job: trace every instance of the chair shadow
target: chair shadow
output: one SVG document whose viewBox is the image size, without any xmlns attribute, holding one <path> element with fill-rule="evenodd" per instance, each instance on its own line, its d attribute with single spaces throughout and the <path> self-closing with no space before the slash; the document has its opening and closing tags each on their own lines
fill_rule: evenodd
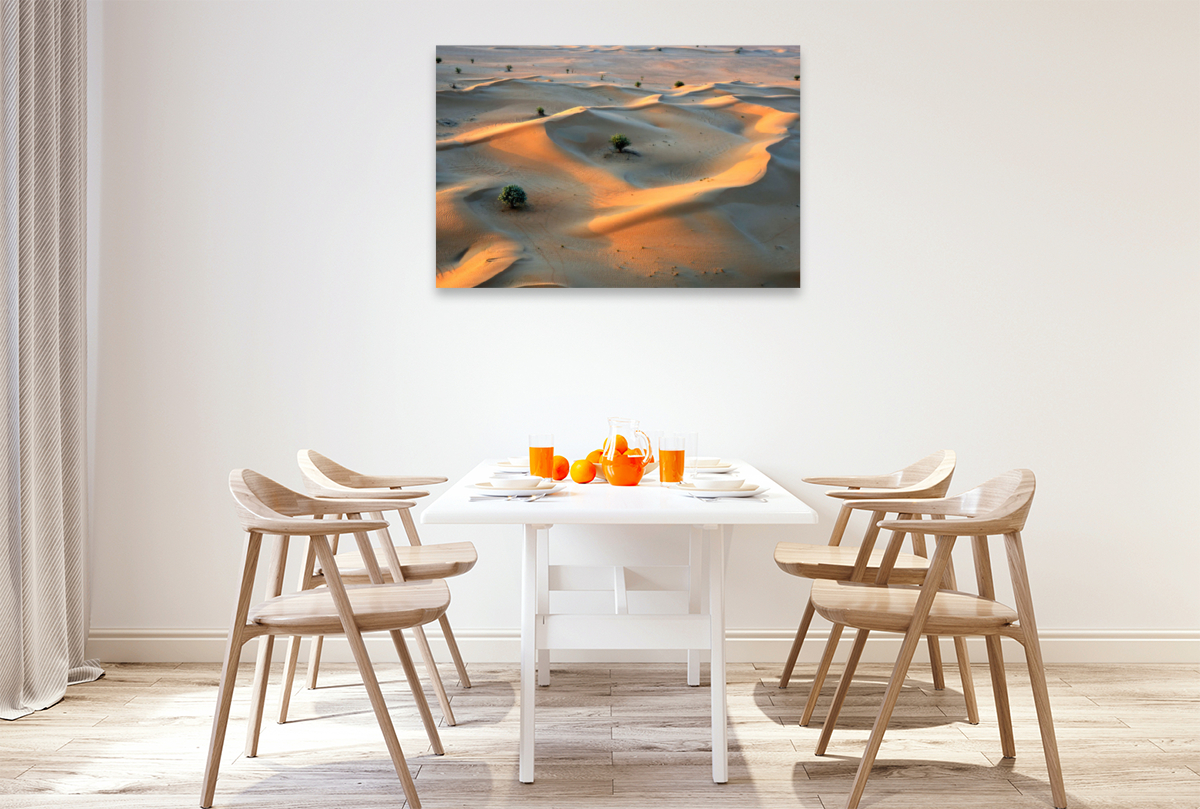
<svg viewBox="0 0 1200 809">
<path fill-rule="evenodd" d="M 939 699 L 954 698 L 962 708 L 961 716 L 944 713 L 935 705 L 925 706 L 939 709 L 908 713 L 903 710 L 907 702 L 911 707 L 913 698 L 928 700 L 927 692 L 933 689 L 933 683 L 909 677 L 901 691 L 896 710 L 889 725 L 891 729 L 913 729 L 945 726 L 966 720 L 965 699 L 961 693 L 948 687 L 939 693 Z M 837 728 L 847 730 L 871 730 L 888 685 L 888 679 L 869 675 L 858 675 L 853 681 L 837 721 Z M 799 721 L 812 684 L 811 678 L 794 677 L 788 688 L 784 689 L 765 684 L 760 680 L 754 690 L 755 703 L 766 716 L 786 724 Z M 836 678 L 830 676 L 822 689 L 809 728 L 820 729 L 831 705 L 836 687 Z"/>
</svg>

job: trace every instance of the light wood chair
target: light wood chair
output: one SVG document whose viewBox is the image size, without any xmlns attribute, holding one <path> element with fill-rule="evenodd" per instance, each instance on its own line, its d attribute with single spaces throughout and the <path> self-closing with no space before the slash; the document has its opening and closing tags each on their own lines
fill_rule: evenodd
<svg viewBox="0 0 1200 809">
<path fill-rule="evenodd" d="M 831 621 L 859 630 L 815 752 L 823 756 L 869 633 L 873 630 L 905 634 L 885 695 L 845 807 L 857 807 L 920 638 L 924 633 L 985 637 L 1004 758 L 1016 757 L 1000 638 L 1011 637 L 1024 647 L 1055 808 L 1066 809 L 1066 799 L 1021 536 L 1035 491 L 1034 473 L 1024 469 L 1011 471 L 957 497 L 918 501 L 881 499 L 866 505 L 874 510 L 933 516 L 937 522 L 915 519 L 887 520 L 879 526 L 894 532 L 881 560 L 875 583 L 816 581 L 811 596 L 816 612 Z M 936 548 L 921 586 L 895 583 L 890 579 L 905 533 L 929 531 L 936 535 Z M 971 536 L 979 595 L 938 589 L 949 566 L 956 538 Z M 996 601 L 987 538 L 1003 534 L 1016 606 L 1015 610 Z"/>
<path fill-rule="evenodd" d="M 857 547 L 847 547 L 840 544 L 854 509 L 867 509 L 860 502 L 887 496 L 892 500 L 940 497 L 947 493 L 956 463 L 956 454 L 949 449 L 933 453 L 903 469 L 884 475 L 805 478 L 805 482 L 820 485 L 846 487 L 826 494 L 843 501 L 827 546 L 793 543 L 778 543 L 774 557 L 777 565 L 788 574 L 816 580 L 854 581 L 873 580 L 877 575 L 882 553 L 870 551 L 878 534 L 878 524 L 887 513 L 873 512 L 862 543 Z M 913 534 L 914 554 L 899 554 L 894 566 L 893 582 L 918 584 L 924 580 L 928 564 L 924 535 Z M 834 624 L 810 689 L 800 723 L 806 727 L 810 722 L 841 637 L 842 626 Z M 980 721 L 965 639 L 955 638 L 955 648 L 969 723 L 976 724 Z M 794 641 L 782 671 L 779 687 L 786 689 L 814 614 L 811 597 L 807 603 Z M 939 638 L 930 636 L 928 644 L 935 689 L 942 690 L 945 686 Z M 947 571 L 947 586 L 954 587 L 953 566 Z"/>
<path fill-rule="evenodd" d="M 312 450 L 300 450 L 297 458 L 309 496 L 325 498 L 373 498 L 392 502 L 391 507 L 371 513 L 371 519 L 383 520 L 382 510 L 397 510 L 408 540 L 408 545 L 394 545 L 386 526 L 379 532 L 386 565 L 381 571 L 383 582 L 406 582 L 447 579 L 468 572 L 477 563 L 477 552 L 472 542 L 447 543 L 430 546 L 422 546 L 409 509 L 414 504 L 405 501 L 428 494 L 403 487 L 425 486 L 446 482 L 447 478 L 438 476 L 385 476 L 365 475 L 351 470 Z M 416 626 L 413 633 L 447 725 L 453 726 L 457 722 L 423 628 Z M 279 712 L 279 723 L 286 722 L 298 659 L 301 638 L 295 636 L 289 640 Z M 353 584 L 370 581 L 370 574 L 358 552 L 338 553 L 335 539 L 335 558 L 343 581 Z M 443 614 L 438 620 L 463 688 L 471 688 L 470 679 L 447 616 Z M 301 591 L 322 586 L 325 582 L 324 569 L 310 551 L 298 586 Z M 312 637 L 306 687 L 316 688 L 323 639 L 319 635 Z"/>
<path fill-rule="evenodd" d="M 416 682 L 416 672 L 400 630 L 433 621 L 444 613 L 450 601 L 450 591 L 442 580 L 409 585 L 366 585 L 347 589 L 337 570 L 328 536 L 353 533 L 366 566 L 379 570 L 366 532 L 385 528 L 386 522 L 359 519 L 327 520 L 321 517 L 371 511 L 391 505 L 389 500 L 320 500 L 300 494 L 248 469 L 233 470 L 229 481 L 240 522 L 249 535 L 237 604 L 226 647 L 203 782 L 200 805 L 206 809 L 213 804 L 218 770 L 229 718 L 240 653 L 245 642 L 262 637 L 252 694 L 246 756 L 256 756 L 264 702 L 270 649 L 275 635 L 344 634 L 347 638 L 409 806 L 421 806 L 361 634 L 389 630 L 410 683 Z M 329 572 L 324 589 L 281 595 L 289 539 L 293 536 L 308 536 L 313 553 Z M 270 547 L 268 597 L 264 602 L 250 607 L 264 535 L 276 540 Z M 428 732 L 435 725 L 419 684 L 413 692 Z M 435 743 L 435 752 L 441 753 L 440 743 Z"/>
</svg>

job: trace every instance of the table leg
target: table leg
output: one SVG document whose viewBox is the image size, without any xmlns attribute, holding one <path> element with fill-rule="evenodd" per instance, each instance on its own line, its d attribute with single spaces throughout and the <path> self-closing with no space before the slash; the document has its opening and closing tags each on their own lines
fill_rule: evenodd
<svg viewBox="0 0 1200 809">
<path fill-rule="evenodd" d="M 710 681 L 712 708 L 712 730 L 713 780 L 717 783 L 726 783 L 728 779 L 728 750 L 725 654 L 725 581 L 726 551 L 732 531 L 732 526 L 714 526 L 711 532 L 709 560 L 710 576 L 710 593 L 709 608 L 711 627 L 711 648 Z"/>
<path fill-rule="evenodd" d="M 549 557 L 548 530 L 539 526 L 537 542 L 537 614 L 539 618 L 549 614 Z M 538 686 L 550 686 L 550 674 L 549 665 L 550 653 L 549 649 L 538 648 L 537 653 Z"/>
<path fill-rule="evenodd" d="M 537 630 L 537 557 L 539 526 L 525 524 L 522 567 L 520 708 L 519 755 L 519 782 L 530 783 L 534 782 L 535 701 Z"/>
<path fill-rule="evenodd" d="M 692 526 L 690 530 L 689 551 L 689 614 L 697 615 L 701 613 L 702 587 L 703 531 L 702 526 Z M 700 672 L 701 650 L 687 650 L 687 682 L 689 686 L 698 686 L 700 682 Z"/>
</svg>

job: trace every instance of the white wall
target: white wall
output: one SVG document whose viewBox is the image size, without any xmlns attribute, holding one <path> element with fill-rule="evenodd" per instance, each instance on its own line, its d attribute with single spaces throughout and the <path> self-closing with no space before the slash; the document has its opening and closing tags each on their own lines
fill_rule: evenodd
<svg viewBox="0 0 1200 809">
<path fill-rule="evenodd" d="M 93 174 L 98 181 L 96 291 L 92 651 L 107 659 L 219 657 L 242 547 L 225 482 L 230 468 L 246 466 L 296 485 L 295 450 L 312 446 L 362 471 L 464 474 L 480 457 L 519 453 L 528 430 L 549 428 L 574 458 L 593 448 L 613 413 L 700 430 L 703 453 L 745 457 L 821 511 L 821 526 L 743 531 L 729 571 L 731 655 L 781 659 L 808 586 L 777 571 L 770 554 L 777 540 L 825 541 L 835 510 L 802 476 L 890 470 L 943 446 L 959 452 L 959 488 L 1020 465 L 1036 471 L 1040 487 L 1026 533 L 1036 604 L 1051 660 L 1163 660 L 1200 658 L 1196 509 L 1200 487 L 1200 6 L 1195 2 L 738 2 L 642 2 L 635 14 L 563 3 L 127 2 L 91 0 L 94 76 Z M 436 44 L 698 43 L 803 45 L 803 267 L 801 290 L 434 290 L 433 52 Z M 476 659 L 516 653 L 518 531 L 428 526 L 425 541 L 474 540 L 481 556 L 476 570 L 454 583 L 453 620 Z M 538 337 L 538 359 L 515 363 L 490 350 L 492 336 L 520 329 Z M 613 346 L 597 336 L 606 320 L 639 323 L 636 342 Z"/>
</svg>

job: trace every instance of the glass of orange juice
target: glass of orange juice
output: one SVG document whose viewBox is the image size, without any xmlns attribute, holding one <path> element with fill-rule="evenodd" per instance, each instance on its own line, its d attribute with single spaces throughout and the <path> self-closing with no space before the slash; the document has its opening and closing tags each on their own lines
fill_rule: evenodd
<svg viewBox="0 0 1200 809">
<path fill-rule="evenodd" d="M 553 474 L 553 458 L 554 454 L 552 434 L 547 433 L 543 434 L 529 434 L 529 449 L 530 475 L 546 478 L 551 478 Z"/>
<path fill-rule="evenodd" d="M 664 483 L 677 483 L 682 481 L 685 461 L 685 446 L 686 436 L 682 433 L 664 432 L 659 439 L 658 459 L 660 481 Z"/>
</svg>

